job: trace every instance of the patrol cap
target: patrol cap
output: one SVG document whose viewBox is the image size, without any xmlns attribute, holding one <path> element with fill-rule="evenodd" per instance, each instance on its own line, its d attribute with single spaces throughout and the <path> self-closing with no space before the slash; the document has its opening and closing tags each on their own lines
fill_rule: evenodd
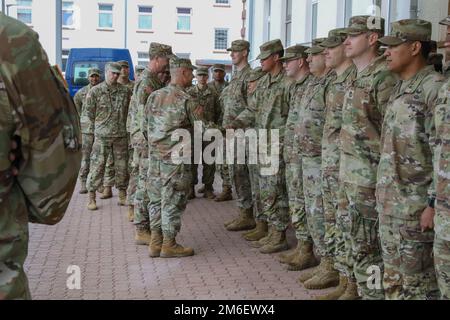
<svg viewBox="0 0 450 320">
<path fill-rule="evenodd" d="M 125 67 L 129 68 L 129 64 L 128 61 L 122 60 L 121 61 L 117 61 L 117 63 L 121 65 L 121 67 Z"/>
<path fill-rule="evenodd" d="M 314 46 L 310 48 L 305 51 L 307 54 L 311 54 L 313 55 L 322 53 L 325 49 L 324 47 L 317 45 L 315 46 Z"/>
<path fill-rule="evenodd" d="M 140 65 L 136 65 L 138 66 L 135 66 L 135 71 L 137 72 L 141 72 L 145 70 L 145 67 Z"/>
<path fill-rule="evenodd" d="M 273 54 L 280 52 L 284 50 L 282 43 L 280 39 L 276 39 L 276 40 L 269 41 L 260 46 L 260 53 L 256 59 L 262 60 L 266 59 L 272 55 Z"/>
<path fill-rule="evenodd" d="M 114 73 L 120 73 L 121 71 L 121 67 L 122 69 L 121 65 L 116 62 L 108 62 L 106 66 L 107 70 L 108 70 Z"/>
<path fill-rule="evenodd" d="M 149 51 L 150 56 L 160 56 L 165 57 L 172 58 L 174 55 L 172 51 L 172 47 L 171 46 L 155 42 L 153 42 L 150 44 Z"/>
<path fill-rule="evenodd" d="M 196 68 L 198 67 L 193 66 L 190 59 L 181 58 L 175 57 L 174 57 L 170 59 L 170 69 L 187 68 L 194 70 L 198 69 Z"/>
<path fill-rule="evenodd" d="M 324 38 L 317 38 L 312 40 L 312 45 L 314 46 L 319 45 L 327 39 L 328 38 L 322 37 Z"/>
<path fill-rule="evenodd" d="M 338 28 L 330 31 L 328 35 L 328 38 L 321 43 L 320 46 L 326 48 L 334 48 L 339 46 L 343 44 L 346 38 L 346 34 L 342 31 L 346 30 L 343 28 Z"/>
<path fill-rule="evenodd" d="M 310 47 L 308 47 L 301 45 L 295 45 L 285 49 L 285 52 L 284 57 L 279 60 L 284 62 L 296 59 L 305 58 L 307 57 L 306 50 Z"/>
<path fill-rule="evenodd" d="M 267 73 L 263 71 L 261 67 L 258 67 L 250 71 L 247 81 L 249 82 L 253 82 L 258 80 L 264 76 Z"/>
<path fill-rule="evenodd" d="M 432 31 L 432 24 L 427 21 L 419 19 L 405 19 L 399 21 L 393 22 L 391 25 L 392 28 L 389 36 L 382 37 L 379 41 L 381 44 L 389 46 L 395 46 L 399 45 L 408 41 L 420 41 L 427 42 L 431 41 Z"/>
<path fill-rule="evenodd" d="M 196 73 L 197 76 L 204 75 L 209 75 L 209 71 L 207 67 L 198 67 Z"/>
<path fill-rule="evenodd" d="M 440 21 L 439 24 L 442 25 L 450 26 L 450 16 L 447 16 L 447 17 Z"/>
<path fill-rule="evenodd" d="M 232 42 L 231 47 L 226 50 L 229 51 L 236 51 L 238 52 L 251 49 L 250 48 L 250 44 L 248 41 L 244 40 L 236 40 Z"/>
<path fill-rule="evenodd" d="M 357 35 L 368 32 L 379 32 L 384 34 L 385 19 L 381 17 L 375 16 L 363 15 L 361 16 L 355 16 L 350 19 L 349 26 L 342 31 L 347 35 Z"/>
<path fill-rule="evenodd" d="M 88 70 L 88 77 L 92 77 L 90 76 L 95 75 L 100 76 L 101 74 L 101 70 L 97 68 L 92 68 Z"/>
<path fill-rule="evenodd" d="M 218 70 L 226 72 L 225 71 L 225 65 L 223 64 L 214 64 L 213 67 L 213 71 L 214 71 Z"/>
</svg>

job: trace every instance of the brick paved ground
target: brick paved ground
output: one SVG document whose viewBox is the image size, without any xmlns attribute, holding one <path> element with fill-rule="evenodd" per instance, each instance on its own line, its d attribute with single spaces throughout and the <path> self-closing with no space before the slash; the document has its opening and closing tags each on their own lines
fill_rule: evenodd
<svg viewBox="0 0 450 320">
<path fill-rule="evenodd" d="M 112 200 L 97 200 L 100 210 L 93 213 L 86 209 L 87 195 L 78 195 L 78 187 L 63 222 L 53 227 L 31 225 L 29 253 L 26 265 L 33 299 L 234 299 L 311 299 L 311 293 L 301 287 L 296 281 L 300 273 L 286 271 L 277 260 L 277 255 L 262 255 L 256 249 L 250 248 L 238 233 L 231 233 L 224 230 L 223 223 L 236 215 L 235 202 L 221 203 L 199 199 L 190 202 L 183 218 L 183 227 L 178 239 L 180 243 L 195 248 L 196 256 L 180 259 L 153 259 L 148 257 L 147 247 L 134 245 L 134 228 L 126 219 L 126 207 L 117 207 L 117 190 Z M 68 276 L 66 272 L 69 265 L 79 265 L 82 275 L 81 290 L 68 290 L 66 284 Z M 291 231 L 288 238 L 295 245 Z"/>
</svg>

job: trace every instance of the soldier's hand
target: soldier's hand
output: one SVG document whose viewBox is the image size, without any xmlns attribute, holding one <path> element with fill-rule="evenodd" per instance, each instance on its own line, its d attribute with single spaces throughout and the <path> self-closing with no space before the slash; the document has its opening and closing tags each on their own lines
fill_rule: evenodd
<svg viewBox="0 0 450 320">
<path fill-rule="evenodd" d="M 422 232 L 424 232 L 428 230 L 433 230 L 434 228 L 434 223 L 435 209 L 432 208 L 428 206 L 422 214 L 420 222 L 421 224 L 421 228 Z"/>
</svg>

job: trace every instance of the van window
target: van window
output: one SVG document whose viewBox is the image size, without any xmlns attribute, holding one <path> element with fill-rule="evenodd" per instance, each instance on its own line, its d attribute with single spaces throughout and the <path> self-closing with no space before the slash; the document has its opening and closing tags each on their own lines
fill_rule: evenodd
<svg viewBox="0 0 450 320">
<path fill-rule="evenodd" d="M 99 68 L 100 70 L 104 70 L 104 63 L 92 62 L 76 62 L 78 63 L 74 63 L 73 70 L 74 70 L 73 75 L 72 84 L 78 86 L 85 86 L 89 84 L 88 73 L 89 69 L 92 68 Z M 102 80 L 104 78 L 102 74 L 101 76 Z"/>
</svg>

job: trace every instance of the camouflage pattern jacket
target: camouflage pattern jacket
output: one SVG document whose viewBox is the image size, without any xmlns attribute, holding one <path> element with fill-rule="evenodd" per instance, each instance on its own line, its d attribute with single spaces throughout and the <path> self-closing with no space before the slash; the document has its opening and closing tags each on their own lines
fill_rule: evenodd
<svg viewBox="0 0 450 320">
<path fill-rule="evenodd" d="M 323 172 L 334 173 L 339 171 L 340 155 L 340 134 L 342 123 L 342 109 L 347 88 L 348 88 L 350 79 L 354 79 L 356 72 L 356 67 L 352 64 L 344 73 L 338 76 L 329 84 L 326 96 L 326 109 L 325 122 L 322 141 L 322 168 Z"/>
<path fill-rule="evenodd" d="M 301 157 L 317 157 L 321 156 L 322 150 L 322 139 L 325 120 L 326 105 L 325 100 L 328 84 L 335 79 L 336 75 L 334 71 L 330 71 L 322 77 L 313 77 L 307 87 L 300 102 L 298 114 L 298 122 L 294 129 L 298 140 L 293 144 L 297 143 L 299 146 Z"/>
<path fill-rule="evenodd" d="M 143 127 L 146 130 L 142 133 L 148 138 L 149 152 L 149 156 L 157 159 L 171 163 L 172 151 L 180 146 L 184 142 L 180 141 L 172 141 L 172 135 L 176 130 L 181 129 L 191 130 L 195 121 L 201 121 L 203 109 L 196 100 L 191 97 L 182 86 L 170 85 L 151 94 L 144 108 L 144 116 Z"/>
<path fill-rule="evenodd" d="M 89 120 L 89 129 L 94 133 L 96 138 L 118 138 L 127 137 L 126 123 L 131 93 L 127 87 L 119 84 L 109 85 L 105 81 L 90 90 L 86 99 L 86 113 Z"/>
<path fill-rule="evenodd" d="M 340 178 L 341 182 L 374 189 L 376 188 L 376 180 L 377 170 L 380 158 L 380 141 L 381 129 L 386 106 L 393 89 L 397 82 L 397 78 L 392 73 L 388 71 L 384 57 L 377 57 L 372 63 L 359 73 L 352 79 L 345 98 L 342 117 L 341 140 L 341 151 Z"/>
<path fill-rule="evenodd" d="M 206 122 L 218 123 L 220 116 L 221 112 L 221 108 L 219 102 L 219 98 L 214 91 L 207 86 L 203 90 L 197 85 L 189 88 L 187 91 L 192 97 L 196 99 L 201 106 L 203 106 L 203 120 Z"/>
<path fill-rule="evenodd" d="M 434 66 L 422 68 L 412 79 L 405 81 L 399 81 L 395 87 L 386 109 L 381 138 L 381 157 L 378 170 L 377 183 L 377 205 L 379 213 L 401 219 L 419 221 L 421 215 L 427 206 L 429 196 L 434 198 L 433 169 L 433 160 L 435 141 L 435 128 L 433 116 L 439 90 L 443 83 L 443 76 L 434 71 Z"/>
<path fill-rule="evenodd" d="M 135 82 L 131 80 L 130 80 L 125 84 L 121 84 L 127 87 L 130 91 L 131 92 L 135 91 L 134 90 Z"/>
<path fill-rule="evenodd" d="M 85 107 L 86 103 L 86 99 L 88 92 L 94 87 L 90 84 L 89 84 L 78 91 L 74 97 L 75 106 L 77 107 L 77 110 L 80 115 L 80 121 L 81 129 L 83 134 L 93 134 L 93 131 L 89 129 L 89 120 L 86 113 L 86 109 Z"/>
<path fill-rule="evenodd" d="M 285 139 L 284 146 L 284 161 L 287 163 L 300 163 L 300 152 L 299 148 L 298 139 L 295 132 L 295 128 L 298 124 L 300 120 L 299 118 L 300 104 L 302 98 L 309 83 L 313 77 L 309 72 L 308 74 L 301 79 L 293 83 L 290 90 L 290 102 L 289 113 L 286 125 Z"/>
<path fill-rule="evenodd" d="M 213 82 L 208 83 L 208 87 L 215 92 L 219 98 L 225 88 L 229 85 L 229 83 L 225 81 L 221 84 L 216 83 L 216 81 L 211 81 Z"/>
</svg>

